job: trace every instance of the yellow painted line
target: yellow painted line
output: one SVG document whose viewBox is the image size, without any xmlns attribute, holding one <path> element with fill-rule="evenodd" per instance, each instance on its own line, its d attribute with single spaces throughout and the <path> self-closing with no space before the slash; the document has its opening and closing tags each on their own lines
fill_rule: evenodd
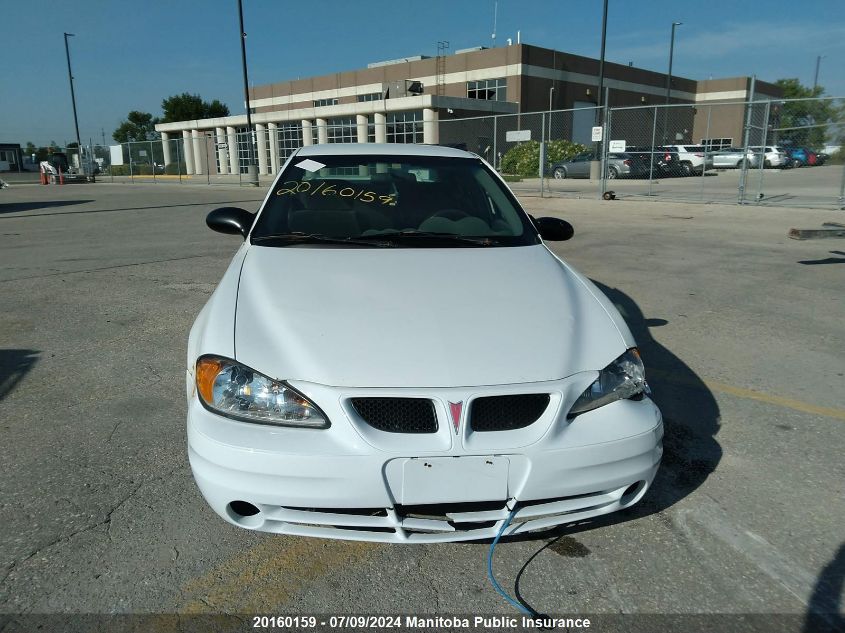
<svg viewBox="0 0 845 633">
<path fill-rule="evenodd" d="M 235 556 L 184 586 L 177 612 L 181 614 L 244 613 L 256 613 L 285 604 L 306 584 L 330 573 L 335 569 L 342 568 L 362 560 L 385 544 L 297 537 L 268 536 L 263 542 Z"/>
<path fill-rule="evenodd" d="M 702 384 L 713 391 L 724 393 L 737 397 L 766 403 L 805 413 L 842 420 L 845 420 L 845 410 L 841 409 L 818 406 L 797 400 L 769 394 L 720 382 L 702 379 L 698 381 L 680 378 L 671 372 L 659 370 L 648 370 L 648 373 L 657 375 L 670 382 L 686 386 L 697 387 Z"/>
</svg>

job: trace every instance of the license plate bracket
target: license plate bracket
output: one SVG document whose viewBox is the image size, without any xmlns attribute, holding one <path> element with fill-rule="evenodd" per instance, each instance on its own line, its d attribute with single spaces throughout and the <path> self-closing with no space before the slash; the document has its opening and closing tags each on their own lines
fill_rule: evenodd
<svg viewBox="0 0 845 633">
<path fill-rule="evenodd" d="M 482 456 L 463 456 L 459 457 L 413 458 L 404 460 L 403 467 L 401 504 L 408 505 L 506 500 L 508 496 L 508 479 L 509 461 L 506 457 Z"/>
</svg>

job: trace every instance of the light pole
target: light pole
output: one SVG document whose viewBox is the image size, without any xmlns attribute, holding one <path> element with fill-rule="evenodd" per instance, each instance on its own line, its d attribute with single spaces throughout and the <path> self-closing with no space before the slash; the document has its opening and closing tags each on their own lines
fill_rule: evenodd
<svg viewBox="0 0 845 633">
<path fill-rule="evenodd" d="M 817 58 L 815 69 L 813 88 L 813 96 L 816 96 L 815 93 L 818 83 L 819 72 L 820 66 L 820 62 L 824 55 L 818 55 Z"/>
<path fill-rule="evenodd" d="M 79 131 L 73 79 L 69 52 L 68 37 L 74 36 L 74 34 L 64 32 L 64 42 L 65 44 L 71 95 L 76 137 L 79 168 L 81 169 L 82 165 L 82 151 Z"/>
<path fill-rule="evenodd" d="M 255 186 L 259 186 L 258 173 L 253 141 L 253 130 L 251 116 L 248 76 L 247 69 L 245 44 L 246 36 L 244 29 L 242 4 L 242 0 L 238 0 L 238 7 L 241 45 L 243 77 L 247 119 L 248 157 L 249 164 L 248 171 L 252 178 L 252 182 Z"/>
<path fill-rule="evenodd" d="M 680 22 L 672 22 L 671 32 L 669 58 L 669 65 L 666 84 L 666 92 L 664 125 L 663 138 L 663 143 L 666 144 L 668 131 L 668 115 L 670 99 L 672 73 L 674 49 L 675 28 L 683 24 Z"/>
</svg>

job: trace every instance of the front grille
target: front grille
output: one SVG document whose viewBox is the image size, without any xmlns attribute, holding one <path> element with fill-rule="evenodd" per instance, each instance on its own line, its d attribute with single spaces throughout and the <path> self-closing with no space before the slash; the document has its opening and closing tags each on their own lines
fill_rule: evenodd
<svg viewBox="0 0 845 633">
<path fill-rule="evenodd" d="M 527 427 L 536 421 L 541 416 L 548 406 L 550 399 L 549 394 L 520 394 L 502 396 L 484 397 L 473 400 L 469 416 L 470 426 L 473 431 L 482 432 L 513 430 Z"/>
<path fill-rule="evenodd" d="M 360 417 L 371 426 L 382 431 L 394 433 L 435 433 L 438 427 L 436 414 L 433 404 L 430 400 L 421 398 L 407 398 L 384 397 L 380 398 L 351 398 L 351 404 Z"/>
</svg>

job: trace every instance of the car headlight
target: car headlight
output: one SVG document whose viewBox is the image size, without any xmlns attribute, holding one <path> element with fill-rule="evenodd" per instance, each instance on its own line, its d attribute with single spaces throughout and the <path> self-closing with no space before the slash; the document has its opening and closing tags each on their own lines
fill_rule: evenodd
<svg viewBox="0 0 845 633">
<path fill-rule="evenodd" d="M 600 371 L 599 377 L 583 393 L 576 401 L 571 408 L 567 417 L 571 418 L 621 399 L 627 399 L 650 394 L 650 390 L 645 379 L 644 366 L 637 348 L 631 348 Z"/>
<path fill-rule="evenodd" d="M 202 404 L 211 411 L 240 420 L 262 424 L 316 428 L 326 428 L 331 425 L 324 413 L 312 402 L 283 382 L 276 381 L 246 366 L 226 358 L 214 356 L 202 356 L 196 362 L 196 386 Z"/>
</svg>

